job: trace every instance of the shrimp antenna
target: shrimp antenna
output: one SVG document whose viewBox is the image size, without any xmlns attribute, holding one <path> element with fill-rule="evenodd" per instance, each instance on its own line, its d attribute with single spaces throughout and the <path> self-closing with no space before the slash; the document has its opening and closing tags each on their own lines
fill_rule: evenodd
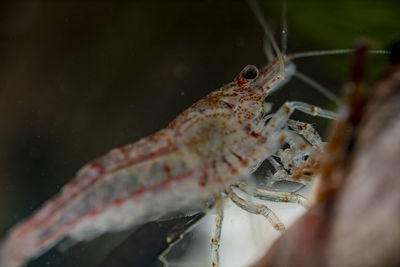
<svg viewBox="0 0 400 267">
<path fill-rule="evenodd" d="M 310 57 L 317 56 L 336 55 L 343 54 L 348 54 L 352 53 L 356 50 L 354 49 L 338 49 L 334 50 L 326 50 L 312 51 L 295 53 L 288 55 L 288 60 L 292 60 L 294 59 Z M 390 51 L 384 50 L 369 50 L 368 53 L 375 54 L 390 54 Z"/>
<path fill-rule="evenodd" d="M 339 105 L 339 106 L 344 104 L 338 97 L 328 90 L 328 89 L 309 77 L 296 70 L 295 77 L 301 80 L 306 83 L 332 101 Z M 299 58 L 303 58 L 317 56 L 331 55 L 346 54 L 352 53 L 356 50 L 352 49 L 340 49 L 336 50 L 326 50 L 316 51 L 304 52 L 296 53 L 288 55 L 288 59 L 291 60 Z M 390 51 L 384 50 L 369 50 L 368 53 L 375 54 L 390 54 Z"/>
<path fill-rule="evenodd" d="M 337 104 L 337 105 L 342 106 L 343 104 L 343 102 L 334 94 L 328 89 L 311 78 L 304 74 L 296 70 L 296 73 L 293 75 L 297 78 L 310 86 L 314 89 L 319 92 L 326 97 Z"/>
<path fill-rule="evenodd" d="M 282 29 L 281 34 L 281 44 L 282 54 L 285 55 L 286 55 L 287 50 L 288 32 L 287 13 L 287 1 L 285 0 L 283 2 L 282 12 L 281 19 L 282 17 L 281 25 Z"/>
<path fill-rule="evenodd" d="M 270 43 L 268 38 L 265 36 L 264 35 L 263 42 L 263 47 L 264 53 L 266 57 L 268 60 L 268 62 L 272 62 L 274 60 L 275 56 L 273 54 L 271 43 Z"/>
<path fill-rule="evenodd" d="M 283 77 L 284 72 L 285 73 L 283 57 L 281 52 L 273 36 L 272 32 L 266 22 L 266 20 L 264 17 L 258 4 L 255 0 L 248 0 L 249 5 L 256 17 L 259 22 L 263 28 L 264 32 L 270 41 L 275 52 L 279 60 L 280 69 L 280 73 Z"/>
</svg>

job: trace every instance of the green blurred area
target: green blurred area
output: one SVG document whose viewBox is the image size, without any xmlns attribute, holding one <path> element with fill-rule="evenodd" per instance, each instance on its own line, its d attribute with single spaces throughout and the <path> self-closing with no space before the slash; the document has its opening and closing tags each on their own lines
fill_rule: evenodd
<svg viewBox="0 0 400 267">
<path fill-rule="evenodd" d="M 43 1 L 11 2 L 0 3 L 0 238 L 4 236 L 10 227 L 39 208 L 42 203 L 53 195 L 86 163 L 113 148 L 139 139 L 161 128 L 186 108 L 211 91 L 230 81 L 246 64 L 266 65 L 262 47 L 263 33 L 245 1 L 91 1 L 86 2 L 60 1 Z M 392 43 L 400 39 L 400 1 L 344 1 L 293 1 L 287 0 L 287 16 L 289 28 L 288 53 L 295 52 L 349 48 L 359 39 L 367 40 L 373 49 L 388 49 Z M 351 56 L 342 55 L 303 59 L 294 62 L 300 70 L 338 94 L 350 68 Z M 333 104 L 301 82 L 294 81 L 271 98 L 276 107 L 285 100 L 299 100 L 327 107 Z M 282 1 L 260 1 L 263 11 L 279 42 L 282 5 Z M 379 78 L 387 66 L 387 55 L 370 55 L 367 79 L 371 84 Z M 318 125 L 328 125 L 329 121 L 316 119 L 311 121 Z"/>
<path fill-rule="evenodd" d="M 292 47 L 295 51 L 312 50 L 323 50 L 349 48 L 353 46 L 356 41 L 364 40 L 370 44 L 371 49 L 390 49 L 391 44 L 399 40 L 400 36 L 400 21 L 398 15 L 400 8 L 400 2 L 395 0 L 380 1 L 368 0 L 364 1 L 360 0 L 352 1 L 341 0 L 333 1 L 322 1 L 314 0 L 302 1 L 297 0 L 293 1 L 287 1 L 287 13 L 289 29 L 289 47 Z M 338 72 L 344 75 L 348 72 L 349 65 L 344 64 L 340 57 L 330 56 L 328 60 L 324 60 L 323 66 L 326 73 L 331 73 L 335 76 Z M 369 82 L 376 80 L 386 61 L 386 58 L 381 56 L 372 56 L 373 63 L 369 65 L 369 73 L 368 78 Z M 279 22 L 281 17 L 281 9 L 282 4 L 275 1 L 262 1 L 264 8 L 270 7 L 275 10 L 274 20 Z M 301 40 L 300 44 L 297 40 Z"/>
</svg>

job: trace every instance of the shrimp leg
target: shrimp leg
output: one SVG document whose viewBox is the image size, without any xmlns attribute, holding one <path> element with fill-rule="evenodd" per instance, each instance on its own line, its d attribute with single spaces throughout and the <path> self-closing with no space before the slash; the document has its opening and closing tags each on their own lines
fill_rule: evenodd
<svg viewBox="0 0 400 267">
<path fill-rule="evenodd" d="M 224 220 L 223 203 L 221 198 L 216 204 L 216 209 L 217 215 L 216 213 L 215 223 L 216 223 L 214 228 L 213 233 L 211 240 L 211 247 L 212 253 L 211 257 L 212 259 L 212 266 L 215 267 L 219 265 L 219 253 L 220 241 L 222 228 L 223 218 Z"/>
<path fill-rule="evenodd" d="M 267 123 L 265 128 L 262 132 L 268 136 L 269 136 L 270 132 L 277 129 L 282 129 L 293 112 L 297 110 L 309 115 L 331 119 L 336 119 L 338 115 L 334 112 L 323 109 L 319 107 L 302 102 L 296 101 L 288 101 L 283 104 L 276 113 L 272 116 L 271 120 Z"/>
<path fill-rule="evenodd" d="M 244 210 L 250 213 L 263 215 L 273 226 L 275 229 L 281 232 L 285 231 L 285 226 L 274 212 L 266 206 L 265 205 L 255 204 L 245 200 L 237 195 L 232 189 L 233 188 L 229 188 L 228 190 L 227 188 L 227 193 L 231 200 L 238 206 Z"/>
<path fill-rule="evenodd" d="M 258 199 L 271 201 L 278 202 L 282 202 L 297 203 L 301 205 L 305 208 L 309 208 L 309 201 L 304 197 L 300 195 L 295 192 L 279 192 L 251 187 L 244 183 L 239 183 L 237 187 L 242 191 L 247 194 Z"/>
<path fill-rule="evenodd" d="M 277 171 L 273 174 L 270 175 L 272 176 L 268 176 L 266 177 L 272 180 L 268 183 L 271 185 L 278 181 L 287 181 L 292 182 L 299 183 L 305 186 L 309 185 L 310 181 L 310 179 L 304 179 L 301 177 L 297 178 L 292 177 L 284 168 L 281 164 L 277 162 L 274 158 L 270 157 L 268 160 L 274 168 Z"/>
<path fill-rule="evenodd" d="M 313 128 L 311 124 L 293 120 L 289 119 L 287 122 L 287 126 L 294 131 L 305 138 L 310 144 L 317 147 L 322 149 L 323 147 L 323 143 L 317 131 Z"/>
</svg>

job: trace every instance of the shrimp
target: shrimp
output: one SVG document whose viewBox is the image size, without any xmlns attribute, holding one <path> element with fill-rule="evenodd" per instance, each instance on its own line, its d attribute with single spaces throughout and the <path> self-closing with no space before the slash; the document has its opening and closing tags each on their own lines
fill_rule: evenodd
<svg viewBox="0 0 400 267">
<path fill-rule="evenodd" d="M 41 255 L 65 238 L 78 242 L 92 239 L 106 232 L 113 232 L 135 227 L 147 222 L 170 216 L 175 212 L 188 209 L 207 210 L 209 202 L 218 200 L 224 192 L 245 209 L 255 212 L 259 212 L 236 197 L 230 185 L 239 184 L 239 189 L 248 190 L 240 182 L 247 178 L 263 161 L 274 155 L 283 155 L 282 145 L 288 142 L 291 146 L 290 161 L 296 156 L 311 153 L 313 147 L 299 139 L 301 134 L 287 129 L 291 123 L 298 128 L 298 122 L 288 120 L 295 109 L 310 115 L 332 119 L 336 117 L 335 113 L 306 103 L 295 101 L 286 102 L 274 113 L 270 115 L 270 105 L 264 102 L 272 93 L 278 90 L 295 75 L 296 69 L 289 56 L 283 55 L 273 41 L 276 58 L 260 70 L 252 65 L 246 66 L 232 81 L 201 99 L 183 112 L 165 128 L 136 142 L 114 149 L 103 156 L 87 164 L 78 171 L 75 178 L 65 185 L 58 194 L 48 201 L 33 215 L 12 228 L 0 248 L 0 266 L 12 267 L 25 265 L 28 261 Z M 283 226 L 270 216 L 267 209 L 262 210 L 278 230 L 282 230 Z M 318 136 L 311 130 L 303 132 L 313 136 Z"/>
<path fill-rule="evenodd" d="M 278 151 L 289 135 L 283 128 L 292 112 L 297 109 L 312 115 L 334 118 L 336 114 L 301 102 L 288 102 L 279 109 L 265 126 L 266 105 L 264 99 L 277 90 L 292 77 L 295 70 L 294 64 L 282 58 L 275 60 L 259 71 L 255 66 L 250 65 L 244 68 L 232 82 L 209 94 L 183 112 L 165 128 L 134 143 L 120 147 L 89 163 L 79 170 L 75 178 L 65 186 L 37 212 L 11 230 L 1 248 L 0 265 L 8 267 L 20 266 L 26 264 L 28 260 L 39 256 L 66 237 L 75 241 L 90 240 L 106 232 L 123 230 L 157 219 L 175 211 L 197 208 L 204 209 L 207 201 L 215 198 L 231 184 L 239 181 L 250 174 L 252 170 L 267 158 Z"/>
<path fill-rule="evenodd" d="M 230 185 L 249 175 L 251 170 L 265 159 L 276 152 L 288 136 L 282 129 L 291 113 L 297 108 L 314 115 L 319 115 L 331 118 L 334 114 L 300 102 L 288 102 L 273 117 L 267 125 L 263 128 L 265 105 L 263 101 L 268 95 L 282 86 L 291 77 L 294 66 L 287 62 L 285 73 L 280 73 L 279 68 L 284 62 L 276 60 L 259 72 L 255 66 L 247 66 L 233 81 L 205 97 L 183 112 L 165 128 L 134 143 L 120 147 L 89 163 L 81 169 L 73 180 L 63 187 L 61 191 L 32 216 L 13 228 L 2 246 L 1 255 L 1 266 L 11 267 L 24 265 L 28 260 L 40 255 L 66 237 L 76 241 L 89 240 L 105 232 L 121 230 L 155 220 L 169 213 L 190 208 L 205 209 L 205 203 L 216 196 Z"/>
</svg>

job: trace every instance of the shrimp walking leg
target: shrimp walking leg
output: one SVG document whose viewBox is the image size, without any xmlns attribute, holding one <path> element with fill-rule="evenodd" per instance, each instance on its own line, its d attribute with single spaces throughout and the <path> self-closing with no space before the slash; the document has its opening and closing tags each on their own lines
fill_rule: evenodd
<svg viewBox="0 0 400 267">
<path fill-rule="evenodd" d="M 258 199 L 271 201 L 278 202 L 282 202 L 297 203 L 301 205 L 305 208 L 309 208 L 309 201 L 304 197 L 299 194 L 297 194 L 294 192 L 278 192 L 269 190 L 261 189 L 255 187 L 251 187 L 244 183 L 240 183 L 238 186 L 239 189 L 249 195 Z"/>
<path fill-rule="evenodd" d="M 298 170 L 298 172 L 301 168 L 305 175 L 312 170 L 307 171 L 306 169 L 309 168 L 316 167 L 315 163 L 313 159 L 314 155 L 319 151 L 323 151 L 323 144 L 315 130 L 311 133 L 307 132 L 310 130 L 298 130 L 303 132 L 295 134 L 291 131 L 285 131 L 285 135 L 280 137 L 281 138 L 285 137 L 287 139 L 283 140 L 289 145 L 290 148 L 280 149 L 273 155 L 278 158 L 279 158 L 281 163 L 286 170 Z M 273 165 L 276 169 L 281 170 L 280 164 L 273 163 Z M 312 141 L 315 145 L 310 144 Z M 307 125 L 305 122 L 303 125 Z M 300 137 L 302 135 L 304 139 Z M 306 138 L 307 142 L 304 140 Z M 300 178 L 299 176 L 296 178 Z"/>
<path fill-rule="evenodd" d="M 285 169 L 290 169 L 290 166 L 299 166 L 305 161 L 304 157 L 309 155 L 315 151 L 316 147 L 312 146 L 298 134 L 290 130 L 281 130 L 271 135 L 277 137 L 277 142 L 282 145 L 285 143 L 289 145 L 289 148 L 283 149 L 277 149 L 274 155 L 279 158 Z"/>
<path fill-rule="evenodd" d="M 233 202 L 238 206 L 244 210 L 250 213 L 263 215 L 273 226 L 278 231 L 282 232 L 285 230 L 285 226 L 274 212 L 266 206 L 265 205 L 257 204 L 247 201 L 244 199 L 240 197 L 230 188 L 227 191 L 228 195 Z"/>
<path fill-rule="evenodd" d="M 322 148 L 322 142 L 314 129 L 312 128 L 305 127 L 306 124 L 289 120 L 290 115 L 296 110 L 298 110 L 309 115 L 322 117 L 331 119 L 335 119 L 338 115 L 334 112 L 301 102 L 293 101 L 291 102 L 287 102 L 279 108 L 279 109 L 271 118 L 267 123 L 261 133 L 262 136 L 267 139 L 267 143 L 272 144 L 282 144 L 286 143 L 290 145 L 290 149 L 283 150 L 278 148 L 274 155 L 280 159 L 284 168 L 280 168 L 279 163 L 272 161 L 274 167 L 279 171 L 278 175 L 287 180 L 287 173 L 284 169 L 288 169 L 292 170 L 291 166 L 294 164 L 296 170 L 301 172 L 304 167 L 311 164 L 307 159 L 311 151 L 316 150 L 309 145 L 312 144 L 319 148 Z M 308 171 L 304 173 L 296 173 L 296 175 L 291 177 L 297 180 L 304 174 L 308 173 Z M 282 130 L 287 126 L 294 128 L 298 128 L 294 131 Z M 311 144 L 309 144 L 302 140 L 299 135 L 301 135 Z"/>
<path fill-rule="evenodd" d="M 310 181 L 309 179 L 295 178 L 284 169 L 284 167 L 273 158 L 272 157 L 268 159 L 268 160 L 274 168 L 276 172 L 266 177 L 270 179 L 269 184 L 271 185 L 279 181 L 286 181 L 299 183 L 303 185 L 309 185 Z"/>
<path fill-rule="evenodd" d="M 307 151 L 294 149 L 292 148 L 280 149 L 274 156 L 278 158 L 279 162 L 272 157 L 271 156 L 268 160 L 276 171 L 273 174 L 268 176 L 269 180 L 269 184 L 273 184 L 274 182 L 283 180 L 300 183 L 307 185 L 313 178 L 314 173 L 319 167 L 319 161 L 314 158 L 316 157 L 312 154 L 318 153 L 319 148 L 312 147 Z"/>
<path fill-rule="evenodd" d="M 338 116 L 335 112 L 329 111 L 306 103 L 295 101 L 287 102 L 280 107 L 279 109 L 272 117 L 265 126 L 263 130 L 261 131 L 261 135 L 265 138 L 270 145 L 275 146 L 278 144 L 284 144 L 285 142 L 292 146 L 293 145 L 297 146 L 299 145 L 292 141 L 293 136 L 298 139 L 298 135 L 293 134 L 293 132 L 287 131 L 282 130 L 286 125 L 289 118 L 294 111 L 298 110 L 304 113 L 314 116 L 322 117 L 330 119 L 334 119 Z"/>
<path fill-rule="evenodd" d="M 273 116 L 264 129 L 263 132 L 268 135 L 272 130 L 281 129 L 295 110 L 297 110 L 309 115 L 331 119 L 336 119 L 338 115 L 334 112 L 323 109 L 319 107 L 302 102 L 296 101 L 291 101 L 289 102 L 285 102 Z"/>
<path fill-rule="evenodd" d="M 330 119 L 336 119 L 338 115 L 334 112 L 327 110 L 323 109 L 319 107 L 302 102 L 298 101 L 290 101 L 292 102 L 287 102 L 283 105 L 285 105 L 294 110 L 298 110 L 303 112 L 304 113 L 314 116 L 322 117 Z"/>
<path fill-rule="evenodd" d="M 212 266 L 214 267 L 219 265 L 219 252 L 221 233 L 222 229 L 222 225 L 224 217 L 223 206 L 222 200 L 221 200 L 216 203 L 216 212 L 217 212 L 215 220 L 215 226 L 211 240 L 211 250 Z"/>
<path fill-rule="evenodd" d="M 294 131 L 305 138 L 310 144 L 319 148 L 322 148 L 323 144 L 322 140 L 317 131 L 313 128 L 311 124 L 293 120 L 289 119 L 286 124 Z"/>
</svg>

